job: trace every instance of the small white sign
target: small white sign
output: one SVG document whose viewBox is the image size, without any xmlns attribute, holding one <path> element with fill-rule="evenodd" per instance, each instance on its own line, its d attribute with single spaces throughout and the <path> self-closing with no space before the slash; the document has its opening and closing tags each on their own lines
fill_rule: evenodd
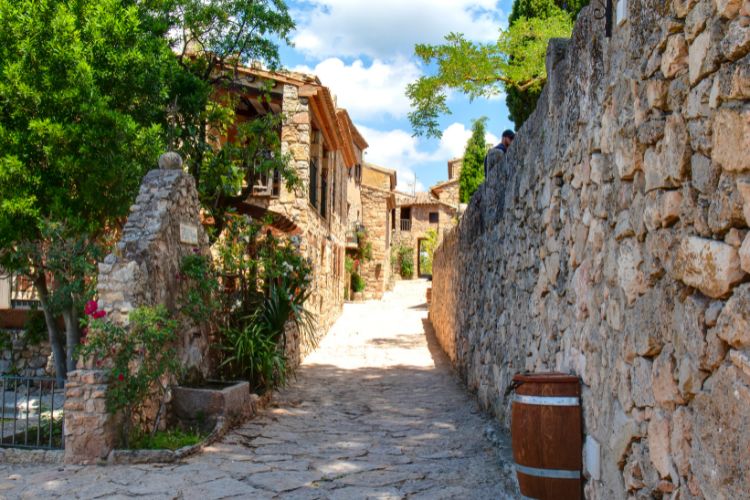
<svg viewBox="0 0 750 500">
<path fill-rule="evenodd" d="M 184 224 L 180 223 L 180 239 L 182 244 L 196 245 L 199 243 L 198 238 L 198 229 L 196 226 L 188 224 Z"/>
<path fill-rule="evenodd" d="M 628 0 L 617 0 L 616 17 L 618 26 L 620 26 L 626 22 L 628 15 Z"/>
</svg>

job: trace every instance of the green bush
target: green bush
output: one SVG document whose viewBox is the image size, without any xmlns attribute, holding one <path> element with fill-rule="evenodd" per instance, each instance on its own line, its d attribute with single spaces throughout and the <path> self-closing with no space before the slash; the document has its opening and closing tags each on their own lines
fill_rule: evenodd
<svg viewBox="0 0 750 500">
<path fill-rule="evenodd" d="M 169 383 L 179 376 L 181 368 L 176 349 L 178 323 L 170 318 L 168 311 L 162 306 L 154 308 L 143 307 L 136 309 L 130 314 L 128 328 L 117 325 L 106 320 L 104 311 L 99 310 L 96 302 L 90 302 L 87 306 L 89 332 L 82 344 L 79 352 L 83 358 L 93 360 L 97 366 L 107 366 L 110 385 L 106 395 L 107 410 L 113 414 L 122 413 L 125 417 L 122 432 L 122 436 L 125 447 L 129 446 L 131 434 L 143 433 L 147 418 L 144 405 L 149 400 L 158 400 L 160 404 L 151 433 L 155 433 L 164 412 Z M 130 428 L 134 420 L 138 426 L 135 433 Z"/>
<path fill-rule="evenodd" d="M 414 276 L 414 252 L 411 247 L 401 246 L 398 250 L 398 256 L 399 272 L 402 278 L 407 279 L 412 279 Z"/>
<path fill-rule="evenodd" d="M 366 287 L 366 283 L 364 279 L 360 274 L 354 273 L 351 277 L 352 290 L 356 293 L 359 293 L 364 291 Z"/>
<path fill-rule="evenodd" d="M 279 239 L 270 231 L 264 231 L 263 222 L 256 222 L 244 217 L 235 216 L 231 218 L 218 246 L 217 274 L 221 276 L 225 291 L 221 294 L 222 310 L 219 319 L 219 327 L 222 339 L 219 345 L 221 376 L 227 379 L 247 379 L 256 391 L 261 392 L 285 383 L 288 367 L 285 350 L 286 341 L 285 332 L 287 323 L 294 323 L 303 342 L 314 347 L 317 343 L 314 315 L 305 308 L 312 284 L 312 265 L 301 255 L 296 239 Z"/>
</svg>

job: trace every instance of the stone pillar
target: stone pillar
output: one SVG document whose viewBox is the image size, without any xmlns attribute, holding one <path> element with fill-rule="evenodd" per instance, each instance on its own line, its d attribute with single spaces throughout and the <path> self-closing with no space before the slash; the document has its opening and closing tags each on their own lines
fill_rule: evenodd
<svg viewBox="0 0 750 500">
<path fill-rule="evenodd" d="M 65 463 L 72 464 L 96 464 L 106 459 L 111 450 L 116 446 L 117 428 L 114 417 L 106 410 L 107 372 L 100 370 L 78 370 L 69 373 L 66 385 L 64 412 Z"/>
</svg>

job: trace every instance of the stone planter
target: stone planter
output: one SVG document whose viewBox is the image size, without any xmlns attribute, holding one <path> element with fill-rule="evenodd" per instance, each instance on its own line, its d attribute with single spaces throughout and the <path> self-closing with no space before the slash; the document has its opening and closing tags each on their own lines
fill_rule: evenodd
<svg viewBox="0 0 750 500">
<path fill-rule="evenodd" d="M 362 302 L 365 300 L 364 297 L 364 292 L 356 292 L 352 294 L 352 301 L 355 302 Z"/>
<path fill-rule="evenodd" d="M 173 389 L 172 410 L 173 415 L 181 424 L 192 427 L 198 426 L 204 432 L 213 429 L 218 418 L 222 417 L 228 420 L 240 419 L 251 416 L 254 412 L 254 403 L 259 397 L 251 393 L 248 381 L 240 382 L 209 382 L 203 387 L 188 387 L 178 386 Z"/>
</svg>

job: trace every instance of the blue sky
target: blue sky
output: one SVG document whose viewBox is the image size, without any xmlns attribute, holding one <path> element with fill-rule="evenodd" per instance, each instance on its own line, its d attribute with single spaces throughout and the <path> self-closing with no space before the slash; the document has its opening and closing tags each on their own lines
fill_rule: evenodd
<svg viewBox="0 0 750 500">
<path fill-rule="evenodd" d="M 370 145 L 365 160 L 399 171 L 399 189 L 411 191 L 416 178 L 416 186 L 419 191 L 446 179 L 448 159 L 461 155 L 469 135 L 472 120 L 485 115 L 488 119 L 489 140 L 494 142 L 503 130 L 512 126 L 503 96 L 470 102 L 460 94 L 452 94 L 449 105 L 454 113 L 441 119 L 442 140 L 415 138 L 407 118 L 409 103 L 404 94 L 406 85 L 425 72 L 413 55 L 415 43 L 438 43 L 450 32 L 461 32 L 474 41 L 487 42 L 496 40 L 500 28 L 506 26 L 512 0 L 293 0 L 288 3 L 297 24 L 293 47 L 282 47 L 282 63 L 290 69 L 314 73 L 337 95 L 339 106 L 346 108 Z"/>
</svg>

